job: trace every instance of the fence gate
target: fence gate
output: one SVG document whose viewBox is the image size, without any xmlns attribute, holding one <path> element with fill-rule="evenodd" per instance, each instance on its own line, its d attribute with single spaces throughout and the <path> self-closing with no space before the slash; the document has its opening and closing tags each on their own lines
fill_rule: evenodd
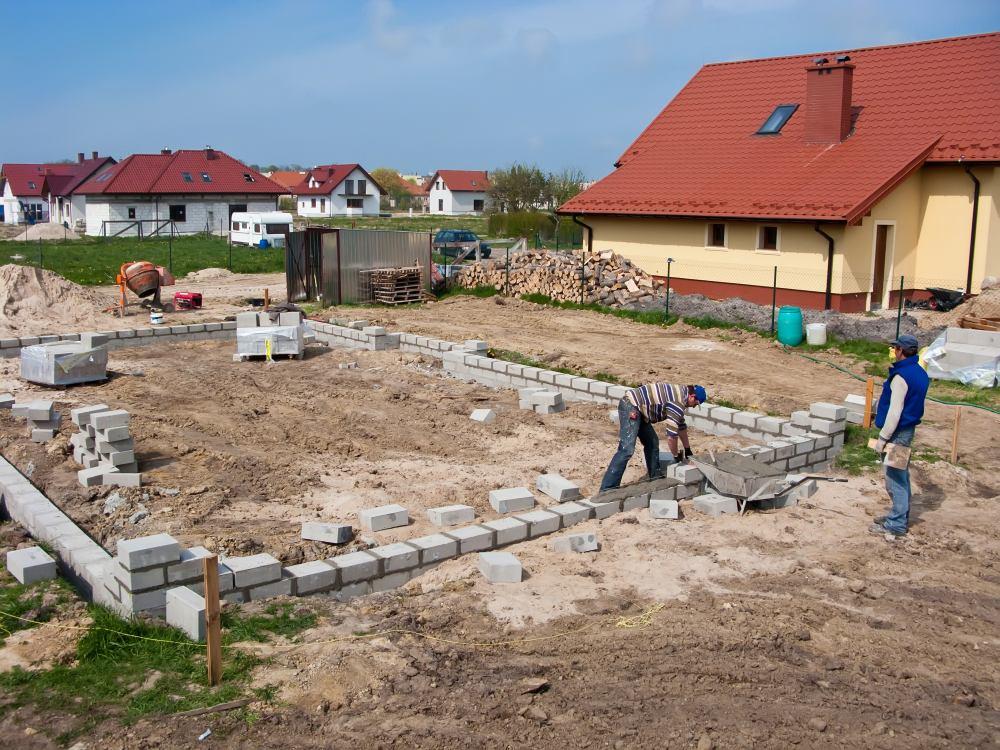
<svg viewBox="0 0 1000 750">
<path fill-rule="evenodd" d="M 321 292 L 320 280 L 322 276 L 322 235 L 336 231 L 325 227 L 308 227 L 304 230 L 286 233 L 286 264 L 286 288 L 288 302 L 311 301 L 318 299 Z"/>
</svg>

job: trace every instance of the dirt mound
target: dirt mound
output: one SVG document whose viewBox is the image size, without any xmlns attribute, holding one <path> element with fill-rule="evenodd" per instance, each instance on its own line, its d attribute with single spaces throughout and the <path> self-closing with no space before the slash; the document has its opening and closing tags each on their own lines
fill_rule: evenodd
<svg viewBox="0 0 1000 750">
<path fill-rule="evenodd" d="M 987 318 L 993 318 L 1000 317 L 1000 288 L 991 288 L 983 290 L 979 295 L 968 300 L 947 313 L 939 313 L 926 316 L 924 320 L 929 324 L 936 326 L 958 326 L 962 317 L 969 316 Z"/>
<path fill-rule="evenodd" d="M 56 240 L 71 239 L 79 239 L 80 235 L 73 230 L 65 227 L 61 224 L 45 222 L 29 226 L 20 232 L 12 239 L 19 241 Z"/>
<path fill-rule="evenodd" d="M 190 282 L 201 282 L 225 279 L 229 279 L 237 275 L 232 272 L 223 268 L 210 267 L 189 273 L 183 280 Z"/>
<path fill-rule="evenodd" d="M 17 336 L 76 331 L 89 327 L 100 326 L 105 315 L 100 311 L 112 302 L 95 291 L 72 282 L 53 272 L 29 266 L 7 264 L 0 267 L 0 333 Z"/>
</svg>

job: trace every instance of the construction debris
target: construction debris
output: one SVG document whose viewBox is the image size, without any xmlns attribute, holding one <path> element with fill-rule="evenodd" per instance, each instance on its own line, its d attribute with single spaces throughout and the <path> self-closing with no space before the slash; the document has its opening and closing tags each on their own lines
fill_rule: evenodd
<svg viewBox="0 0 1000 750">
<path fill-rule="evenodd" d="M 129 426 L 130 414 L 124 410 L 114 410 L 104 404 L 79 407 L 71 411 L 71 419 L 81 430 L 70 437 L 75 462 L 85 467 L 77 473 L 80 484 L 84 487 L 102 485 L 135 487 L 142 485 Z"/>
</svg>

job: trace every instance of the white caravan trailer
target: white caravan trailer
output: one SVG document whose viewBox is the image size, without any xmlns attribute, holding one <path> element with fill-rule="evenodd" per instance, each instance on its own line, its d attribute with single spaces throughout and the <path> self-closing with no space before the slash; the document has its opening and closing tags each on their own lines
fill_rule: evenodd
<svg viewBox="0 0 1000 750">
<path fill-rule="evenodd" d="M 272 247 L 285 247 L 285 233 L 291 229 L 292 215 L 286 212 L 273 211 L 269 212 L 234 212 L 231 217 L 231 228 L 230 237 L 233 244 L 244 244 L 263 248 Z"/>
</svg>

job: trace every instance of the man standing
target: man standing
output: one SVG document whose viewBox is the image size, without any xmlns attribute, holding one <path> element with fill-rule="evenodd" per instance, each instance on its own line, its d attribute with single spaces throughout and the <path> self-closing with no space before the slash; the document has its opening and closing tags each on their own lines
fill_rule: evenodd
<svg viewBox="0 0 1000 750">
<path fill-rule="evenodd" d="M 706 401 L 706 390 L 700 385 L 675 385 L 664 383 L 653 383 L 629 390 L 619 403 L 618 408 L 620 437 L 617 450 L 611 461 L 601 484 L 601 491 L 619 487 L 627 465 L 635 450 L 636 438 L 642 443 L 649 478 L 654 479 L 662 477 L 659 459 L 659 439 L 652 425 L 661 422 L 665 422 L 670 450 L 679 461 L 692 455 L 684 419 L 685 409 Z M 679 454 L 677 444 L 679 435 L 685 450 Z"/>
<path fill-rule="evenodd" d="M 913 335 L 902 335 L 890 343 L 895 361 L 890 367 L 888 377 L 884 384 L 877 407 L 875 422 L 880 431 L 875 450 L 880 454 L 884 453 L 887 443 L 905 447 L 903 459 L 894 459 L 891 453 L 885 463 L 885 484 L 892 503 L 891 512 L 876 519 L 869 529 L 870 533 L 883 534 L 898 538 L 907 534 L 911 496 L 908 450 L 912 444 L 915 428 L 920 423 L 924 409 L 924 404 L 929 385 L 929 377 L 918 361 L 918 341 Z M 902 468 L 890 465 L 889 460 L 897 464 L 902 464 Z"/>
</svg>

